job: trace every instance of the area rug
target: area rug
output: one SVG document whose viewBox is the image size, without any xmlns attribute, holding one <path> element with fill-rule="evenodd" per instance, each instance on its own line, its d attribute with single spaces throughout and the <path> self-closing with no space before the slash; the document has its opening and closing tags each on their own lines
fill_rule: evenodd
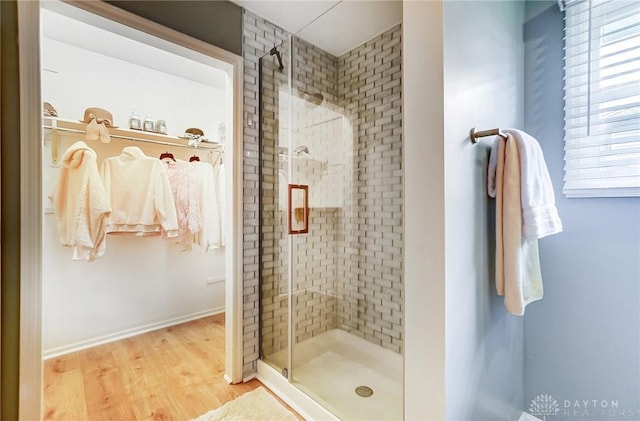
<svg viewBox="0 0 640 421">
<path fill-rule="evenodd" d="M 257 421 L 295 421 L 299 420 L 262 387 L 246 393 L 216 409 L 206 413 L 191 421 L 246 421 L 250 420 Z"/>
</svg>

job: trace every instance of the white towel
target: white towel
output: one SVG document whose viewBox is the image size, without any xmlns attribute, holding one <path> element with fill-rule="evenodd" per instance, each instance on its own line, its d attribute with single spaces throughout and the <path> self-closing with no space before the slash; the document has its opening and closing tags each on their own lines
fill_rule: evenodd
<svg viewBox="0 0 640 421">
<path fill-rule="evenodd" d="M 523 224 L 521 202 L 521 193 L 523 181 L 521 177 L 521 165 L 517 145 L 513 135 L 509 132 L 507 141 L 498 136 L 493 146 L 490 161 L 488 178 L 489 186 L 489 194 L 496 199 L 496 284 L 497 294 L 505 296 L 505 306 L 509 312 L 515 315 L 523 315 L 526 305 L 543 297 L 543 290 L 538 253 L 537 240 L 528 240 L 523 238 L 522 231 Z"/>
<path fill-rule="evenodd" d="M 525 132 L 514 129 L 506 129 L 505 132 L 513 137 L 517 145 L 520 162 L 521 181 L 522 233 L 524 238 L 530 240 L 539 239 L 562 231 L 562 224 L 555 205 L 555 197 L 551 180 L 541 148 L 537 140 Z"/>
<path fill-rule="evenodd" d="M 521 185 L 521 202 L 523 217 L 523 233 L 524 237 L 531 240 L 545 237 L 562 231 L 562 224 L 555 206 L 555 196 L 542 151 L 536 139 L 524 132 L 514 129 L 506 129 L 505 131 L 513 136 L 517 143 L 521 166 L 521 179 L 526 181 Z M 488 193 L 490 197 L 496 198 L 496 180 L 497 148 L 500 142 L 498 137 L 492 146 L 488 169 Z"/>
</svg>

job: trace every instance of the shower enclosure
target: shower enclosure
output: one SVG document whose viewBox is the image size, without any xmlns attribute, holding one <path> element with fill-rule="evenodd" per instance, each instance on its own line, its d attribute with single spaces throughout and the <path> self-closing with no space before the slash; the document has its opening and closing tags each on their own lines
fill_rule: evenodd
<svg viewBox="0 0 640 421">
<path fill-rule="evenodd" d="M 260 359 L 337 417 L 343 419 L 402 419 L 403 289 L 402 152 L 400 24 L 364 44 L 336 57 L 295 36 L 273 49 L 260 60 L 260 295 Z"/>
</svg>

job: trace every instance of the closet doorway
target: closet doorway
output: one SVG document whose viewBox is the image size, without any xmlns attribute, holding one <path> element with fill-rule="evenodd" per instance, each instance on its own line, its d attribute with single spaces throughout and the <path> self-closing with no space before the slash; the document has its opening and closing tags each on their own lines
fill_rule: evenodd
<svg viewBox="0 0 640 421">
<path fill-rule="evenodd" d="M 41 302 L 25 308 L 41 308 L 41 320 L 31 320 L 30 330 L 21 330 L 23 338 L 42 345 L 42 357 L 46 359 L 219 313 L 225 313 L 225 379 L 230 383 L 242 382 L 242 287 L 241 282 L 242 184 L 241 57 L 185 36 L 101 2 L 80 2 L 75 4 L 47 1 L 40 4 L 40 100 L 52 105 L 55 115 L 42 116 L 40 129 L 43 134 L 41 165 L 42 258 L 42 277 L 32 281 L 42 288 Z M 99 168 L 104 160 L 119 156 L 125 148 L 135 148 L 148 157 L 156 158 L 168 153 L 176 160 L 188 161 L 197 157 L 201 164 L 210 164 L 215 175 L 213 192 L 216 217 L 210 218 L 209 224 L 217 224 L 217 239 L 209 241 L 184 241 L 180 245 L 156 235 L 107 235 L 105 253 L 93 261 L 73 261 L 71 249 L 60 245 L 54 206 L 49 197 L 61 170 L 66 150 L 80 139 L 96 152 Z M 101 132 L 99 140 L 87 140 L 85 112 L 89 107 L 101 107 L 113 115 L 108 138 Z M 130 130 L 131 116 L 139 117 L 143 127 L 146 120 L 157 126 L 155 130 Z M 202 129 L 204 136 L 194 137 L 186 133 L 189 128 Z M 24 382 L 37 381 L 25 375 Z M 30 356 L 21 354 L 25 363 Z"/>
</svg>

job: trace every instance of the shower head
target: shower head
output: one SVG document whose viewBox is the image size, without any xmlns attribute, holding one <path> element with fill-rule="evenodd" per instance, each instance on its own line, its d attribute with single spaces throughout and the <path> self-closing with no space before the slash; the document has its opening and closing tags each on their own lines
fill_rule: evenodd
<svg viewBox="0 0 640 421">
<path fill-rule="evenodd" d="M 298 89 L 298 95 L 302 98 L 309 103 L 310 103 L 315 106 L 319 105 L 324 101 L 324 97 L 320 92 L 316 92 L 312 93 L 308 91 L 302 89 Z"/>
<path fill-rule="evenodd" d="M 273 47 L 270 51 L 270 54 L 271 56 L 276 55 L 276 57 L 278 61 L 278 67 L 281 72 L 284 68 L 280 52 L 277 49 L 277 47 Z"/>
</svg>

